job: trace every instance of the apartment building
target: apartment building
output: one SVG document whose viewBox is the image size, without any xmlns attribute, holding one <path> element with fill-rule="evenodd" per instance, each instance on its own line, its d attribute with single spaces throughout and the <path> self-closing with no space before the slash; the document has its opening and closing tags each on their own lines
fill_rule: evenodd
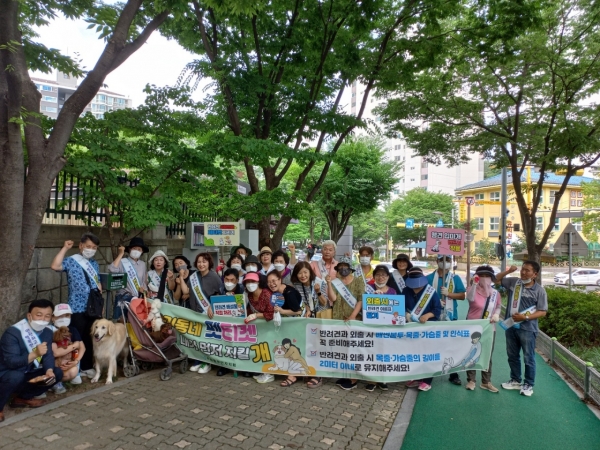
<svg viewBox="0 0 600 450">
<path fill-rule="evenodd" d="M 33 77 L 32 80 L 42 95 L 40 102 L 40 112 L 52 118 L 57 118 L 60 111 L 67 99 L 74 93 L 78 86 L 77 79 L 61 72 L 57 72 L 56 80 L 51 80 Z M 83 114 L 90 112 L 97 118 L 103 118 L 104 113 L 112 110 L 128 108 L 132 108 L 132 100 L 121 94 L 109 91 L 105 89 L 100 89 L 95 97 L 85 109 Z"/>
<path fill-rule="evenodd" d="M 393 138 L 386 139 L 388 147 L 387 155 L 390 160 L 402 163 L 401 180 L 394 188 L 392 195 L 392 200 L 396 198 L 403 193 L 418 187 L 423 187 L 432 192 L 439 192 L 454 195 L 456 188 L 483 180 L 484 172 L 484 165 L 483 158 L 478 154 L 474 154 L 469 162 L 455 167 L 449 167 L 445 165 L 437 166 L 426 162 L 421 156 L 416 155 L 401 135 Z M 385 100 L 376 99 L 373 91 L 368 100 L 363 116 L 363 120 L 370 122 L 373 129 L 378 128 L 384 131 L 381 119 L 374 111 L 376 107 L 384 105 Z M 350 90 L 350 111 L 353 115 L 357 114 L 364 92 L 364 86 L 359 83 L 354 83 Z"/>
</svg>

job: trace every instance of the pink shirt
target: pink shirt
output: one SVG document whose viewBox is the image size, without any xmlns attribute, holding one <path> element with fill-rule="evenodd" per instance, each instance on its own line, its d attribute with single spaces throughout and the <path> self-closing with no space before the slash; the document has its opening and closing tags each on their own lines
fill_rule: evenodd
<svg viewBox="0 0 600 450">
<path fill-rule="evenodd" d="M 467 320 L 475 320 L 482 319 L 487 298 L 475 290 L 474 301 L 469 301 L 469 309 L 467 315 Z M 501 297 L 498 292 L 496 295 L 496 304 L 492 315 L 495 314 L 500 314 L 501 310 Z M 476 288 L 475 284 L 469 290 Z"/>
<path fill-rule="evenodd" d="M 325 266 L 325 268 L 329 274 L 332 279 L 337 277 L 337 273 L 334 267 L 339 263 L 333 258 L 331 263 L 326 263 L 323 260 L 319 261 L 311 261 L 310 264 L 312 269 L 316 276 L 324 280 L 325 276 L 321 272 L 321 267 Z"/>
</svg>

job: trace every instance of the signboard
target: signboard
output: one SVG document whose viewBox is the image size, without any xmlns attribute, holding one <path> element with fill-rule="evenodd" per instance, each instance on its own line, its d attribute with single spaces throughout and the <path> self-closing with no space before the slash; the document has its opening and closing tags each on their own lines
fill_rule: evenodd
<svg viewBox="0 0 600 450">
<path fill-rule="evenodd" d="M 240 228 L 238 222 L 206 222 L 204 225 L 204 245 L 209 246 L 238 246 L 240 243 Z"/>
<path fill-rule="evenodd" d="M 436 227 L 444 227 L 444 223 L 442 219 L 439 219 L 436 224 Z"/>
<path fill-rule="evenodd" d="M 571 233 L 571 252 L 572 256 L 581 257 L 587 257 L 589 253 L 588 244 L 578 231 L 577 231 L 572 223 L 569 223 L 558 237 L 554 245 L 554 256 L 568 256 L 569 252 L 569 233 Z"/>
<path fill-rule="evenodd" d="M 237 295 L 225 295 L 211 296 L 210 300 L 214 315 L 224 317 L 245 317 L 246 313 L 243 294 L 239 294 Z"/>
<path fill-rule="evenodd" d="M 465 198 L 467 205 L 471 206 L 475 205 L 475 198 L 473 197 L 465 197 Z"/>
<path fill-rule="evenodd" d="M 403 295 L 363 294 L 363 305 L 362 309 L 363 319 L 363 323 L 371 324 L 392 325 L 405 325 L 405 299 Z"/>
<path fill-rule="evenodd" d="M 426 247 L 426 253 L 431 254 L 447 255 L 462 256 L 465 252 L 465 230 L 460 229 L 440 228 L 432 228 L 427 230 Z"/>
<path fill-rule="evenodd" d="M 406 228 L 409 229 L 413 229 L 414 227 L 414 219 L 406 219 Z"/>
<path fill-rule="evenodd" d="M 177 334 L 177 347 L 191 358 L 239 371 L 288 375 L 362 379 L 374 382 L 395 382 L 411 380 L 467 370 L 487 370 L 490 359 L 494 328 L 488 320 L 464 320 L 445 322 L 410 323 L 404 326 L 371 325 L 356 321 L 327 320 L 287 317 L 278 329 L 272 323 L 261 319 L 245 324 L 243 319 L 236 317 L 220 319 L 217 315 L 211 321 L 208 316 L 185 308 L 165 303 L 161 309 L 164 320 L 172 325 Z"/>
</svg>

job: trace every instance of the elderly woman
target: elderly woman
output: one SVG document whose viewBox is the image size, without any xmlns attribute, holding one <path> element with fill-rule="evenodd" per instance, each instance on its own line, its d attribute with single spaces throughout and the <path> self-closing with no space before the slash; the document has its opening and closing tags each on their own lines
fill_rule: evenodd
<svg viewBox="0 0 600 450">
<path fill-rule="evenodd" d="M 258 319 L 263 319 L 267 321 L 273 320 L 274 312 L 274 308 L 271 300 L 273 293 L 267 288 L 261 286 L 259 274 L 255 272 L 248 272 L 245 276 L 243 282 L 245 290 L 245 297 L 247 308 L 247 316 L 244 323 L 249 323 Z M 274 376 L 268 373 L 265 373 L 254 376 L 258 383 L 266 383 L 274 381 Z"/>
<path fill-rule="evenodd" d="M 339 262 L 334 259 L 337 247 L 337 244 L 332 240 L 327 240 L 323 242 L 322 249 L 322 259 L 319 261 L 312 261 L 311 266 L 316 275 L 323 279 L 328 275 L 332 278 L 337 278 L 337 272 L 335 268 Z"/>
<path fill-rule="evenodd" d="M 392 267 L 396 270 L 390 274 L 388 282 L 388 286 L 394 289 L 397 293 L 401 293 L 406 286 L 405 282 L 408 275 L 408 272 L 413 266 L 408 255 L 404 254 L 398 254 L 396 258 L 392 262 Z"/>
<path fill-rule="evenodd" d="M 235 254 L 230 257 L 226 264 L 226 266 L 223 270 L 223 276 L 227 269 L 236 269 L 240 275 L 239 281 L 240 285 L 243 281 L 243 276 L 245 275 L 245 271 L 243 269 L 244 259 L 239 255 Z"/>
<path fill-rule="evenodd" d="M 335 267 L 338 277 L 341 283 L 334 283 L 334 292 L 331 292 L 330 302 L 333 302 L 333 319 L 340 320 L 350 320 L 358 304 L 362 303 L 362 295 L 365 291 L 366 287 L 362 277 L 355 277 L 353 273 L 352 260 L 348 257 L 342 256 Z M 356 379 L 339 379 L 336 383 L 341 389 L 348 390 L 356 388 L 358 383 Z M 353 317 L 356 318 L 362 314 L 358 313 Z M 359 317 L 359 321 L 363 318 Z"/>
<path fill-rule="evenodd" d="M 291 276 L 292 270 L 294 266 L 290 264 L 290 259 L 286 252 L 279 250 L 274 252 L 272 256 L 274 268 L 280 275 L 282 279 L 284 284 L 291 285 Z"/>
<path fill-rule="evenodd" d="M 159 298 L 161 301 L 174 304 L 174 299 L 173 292 L 176 286 L 175 280 L 173 272 L 169 268 L 169 260 L 165 253 L 158 249 L 150 258 L 148 262 L 150 267 L 147 284 L 150 298 Z"/>
<path fill-rule="evenodd" d="M 273 270 L 276 270 L 272 262 L 272 257 L 273 253 L 270 247 L 266 246 L 261 249 L 259 256 L 260 261 L 260 265 L 259 272 L 265 276 Z"/>
<path fill-rule="evenodd" d="M 212 320 L 213 312 L 210 303 L 210 297 L 224 294 L 224 289 L 223 282 L 214 270 L 214 263 L 210 254 L 206 253 L 199 253 L 196 257 L 194 264 L 197 270 L 194 274 L 190 275 L 187 283 L 181 283 L 181 288 L 182 294 L 189 296 L 189 304 L 191 309 L 202 314 L 206 314 Z M 211 369 L 211 365 L 193 360 L 190 371 L 201 373 L 208 373 Z"/>
</svg>

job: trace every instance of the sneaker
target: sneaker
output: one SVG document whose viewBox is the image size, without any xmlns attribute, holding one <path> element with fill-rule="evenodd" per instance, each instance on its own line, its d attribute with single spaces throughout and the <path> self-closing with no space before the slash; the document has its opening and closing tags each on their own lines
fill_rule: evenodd
<svg viewBox="0 0 600 450">
<path fill-rule="evenodd" d="M 414 388 L 419 387 L 420 383 L 421 385 L 420 381 L 416 380 L 411 380 L 406 383 L 406 387 L 409 388 Z"/>
<path fill-rule="evenodd" d="M 275 378 L 273 375 L 265 373 L 263 373 L 257 378 L 256 379 L 257 382 L 263 384 L 265 383 L 272 382 L 276 379 Z"/>
<path fill-rule="evenodd" d="M 424 382 L 420 382 L 418 389 L 421 391 L 427 391 L 431 389 L 431 385 Z"/>
<path fill-rule="evenodd" d="M 66 393 L 67 391 L 66 389 L 60 381 L 53 386 L 52 385 L 51 389 L 54 393 L 58 395 Z"/>
<path fill-rule="evenodd" d="M 78 375 L 70 381 L 71 384 L 76 385 L 82 384 L 82 379 L 80 375 Z"/>
<path fill-rule="evenodd" d="M 253 375 L 253 377 L 251 378 L 257 379 L 259 378 L 264 374 L 260 373 L 259 374 Z"/>
<path fill-rule="evenodd" d="M 388 387 L 387 383 L 378 383 L 378 387 L 383 391 L 388 391 Z"/>
<path fill-rule="evenodd" d="M 371 383 L 370 383 L 366 385 L 365 388 L 367 391 L 372 392 L 375 390 L 376 386 L 375 384 Z"/>
<path fill-rule="evenodd" d="M 513 380 L 512 379 L 508 382 L 504 383 L 501 385 L 503 389 L 514 390 L 520 390 L 521 388 L 521 384 L 519 381 Z"/>
<path fill-rule="evenodd" d="M 449 382 L 455 385 L 456 385 L 460 386 L 462 383 L 459 377 L 457 376 L 452 377 L 452 375 L 449 379 Z"/>
<path fill-rule="evenodd" d="M 533 394 L 533 387 L 530 385 L 526 383 L 524 383 L 521 388 L 520 393 L 521 395 L 530 396 Z"/>
<path fill-rule="evenodd" d="M 342 384 L 348 383 L 351 380 L 349 379 L 338 379 L 335 384 L 339 386 Z"/>
<path fill-rule="evenodd" d="M 499 391 L 497 388 L 490 383 L 484 384 L 483 382 L 480 386 L 481 389 L 487 390 L 494 393 L 498 393 Z"/>
<path fill-rule="evenodd" d="M 338 384 L 338 388 L 339 387 L 344 390 L 351 390 L 357 388 L 358 381 L 353 383 L 349 380 L 345 381 L 345 382 Z"/>
<path fill-rule="evenodd" d="M 474 381 L 468 381 L 466 385 L 466 389 L 469 390 L 475 390 L 476 384 Z"/>
<path fill-rule="evenodd" d="M 211 365 L 206 363 L 201 363 L 197 371 L 200 374 L 204 374 L 210 372 L 211 368 Z"/>
<path fill-rule="evenodd" d="M 189 369 L 189 371 L 194 372 L 198 372 L 198 371 L 200 368 L 202 364 L 194 364 L 196 365 L 192 365 Z"/>
<path fill-rule="evenodd" d="M 96 374 L 96 373 L 95 369 L 87 369 L 89 370 L 81 371 L 80 370 L 80 375 L 83 376 L 90 378 L 94 378 Z"/>
<path fill-rule="evenodd" d="M 33 399 L 39 400 L 47 398 L 47 394 L 45 392 L 37 396 L 32 397 L 35 398 Z"/>
</svg>

